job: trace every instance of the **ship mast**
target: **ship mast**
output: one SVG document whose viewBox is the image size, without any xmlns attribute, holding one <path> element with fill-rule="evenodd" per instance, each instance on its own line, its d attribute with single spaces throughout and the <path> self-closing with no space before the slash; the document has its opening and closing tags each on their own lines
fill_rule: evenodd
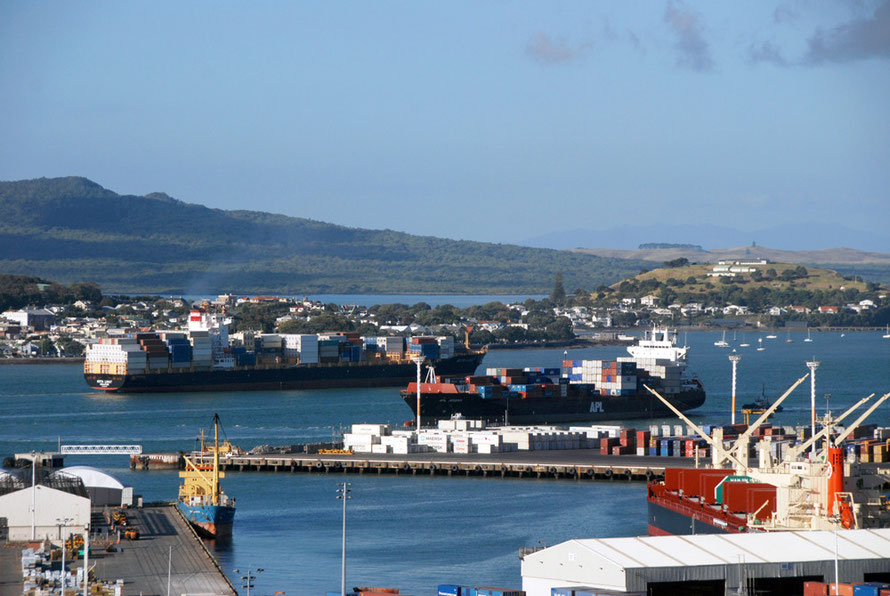
<svg viewBox="0 0 890 596">
<path fill-rule="evenodd" d="M 219 422 L 219 418 L 218 413 L 215 413 L 213 418 L 214 426 L 214 465 L 213 470 L 211 491 L 212 505 L 219 505 L 219 438 L 218 434 Z"/>
</svg>

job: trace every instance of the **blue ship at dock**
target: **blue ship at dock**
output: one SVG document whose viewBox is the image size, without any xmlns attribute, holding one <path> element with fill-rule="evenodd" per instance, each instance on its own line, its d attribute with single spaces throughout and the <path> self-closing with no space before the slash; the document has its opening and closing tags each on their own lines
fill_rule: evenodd
<svg viewBox="0 0 890 596">
<path fill-rule="evenodd" d="M 220 488 L 219 480 L 226 475 L 220 471 L 219 460 L 220 449 L 219 440 L 219 415 L 214 413 L 214 442 L 212 448 L 203 444 L 203 431 L 200 451 L 194 458 L 183 456 L 187 468 L 178 474 L 183 481 L 180 487 L 178 509 L 199 535 L 206 538 L 231 537 L 235 512 L 235 500 L 227 496 Z M 205 457 L 209 452 L 212 457 Z"/>
</svg>

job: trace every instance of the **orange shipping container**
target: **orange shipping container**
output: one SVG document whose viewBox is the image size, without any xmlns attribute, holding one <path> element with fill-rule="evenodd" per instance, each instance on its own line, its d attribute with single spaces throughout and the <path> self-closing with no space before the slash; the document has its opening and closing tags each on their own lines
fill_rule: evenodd
<svg viewBox="0 0 890 596">
<path fill-rule="evenodd" d="M 832 595 L 837 594 L 840 596 L 854 596 L 854 588 L 852 584 L 847 584 L 841 583 L 837 584 L 837 591 L 835 591 L 835 584 L 831 582 L 828 586 L 828 594 Z"/>
<path fill-rule="evenodd" d="M 804 582 L 804 589 L 803 596 L 827 596 L 828 592 L 828 584 L 823 582 L 807 581 L 809 582 Z"/>
</svg>

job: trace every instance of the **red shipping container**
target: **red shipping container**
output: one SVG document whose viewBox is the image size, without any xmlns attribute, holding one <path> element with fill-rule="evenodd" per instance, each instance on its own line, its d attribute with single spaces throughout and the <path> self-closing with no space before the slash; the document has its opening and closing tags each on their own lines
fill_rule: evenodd
<svg viewBox="0 0 890 596">
<path fill-rule="evenodd" d="M 761 519 L 775 508 L 776 492 L 776 487 L 772 485 L 761 483 L 727 482 L 723 484 L 723 502 L 731 512 L 745 512 L 752 513 L 766 501 L 770 503 L 757 516 Z"/>
<path fill-rule="evenodd" d="M 848 584 L 842 583 L 837 584 L 837 591 L 835 591 L 835 583 L 828 583 L 828 594 L 831 595 L 837 594 L 840 596 L 854 596 L 854 589 L 852 584 Z"/>
<path fill-rule="evenodd" d="M 823 582 L 808 581 L 804 583 L 804 589 L 803 596 L 827 596 L 828 592 L 828 584 Z"/>
<path fill-rule="evenodd" d="M 704 498 L 707 502 L 711 503 L 716 502 L 715 490 L 717 486 L 726 477 L 733 474 L 734 470 L 707 470 L 708 473 L 700 476 L 700 483 L 698 489 L 698 494 Z"/>
<path fill-rule="evenodd" d="M 665 479 L 665 487 L 669 490 L 679 490 L 681 487 L 681 475 L 684 471 L 684 469 L 678 468 L 666 468 L 664 473 Z"/>
<path fill-rule="evenodd" d="M 600 453 L 605 455 L 611 454 L 613 447 L 618 445 L 618 438 L 605 437 L 600 439 Z"/>
<path fill-rule="evenodd" d="M 636 444 L 642 446 L 649 445 L 651 436 L 651 432 L 647 430 L 636 431 Z"/>
</svg>

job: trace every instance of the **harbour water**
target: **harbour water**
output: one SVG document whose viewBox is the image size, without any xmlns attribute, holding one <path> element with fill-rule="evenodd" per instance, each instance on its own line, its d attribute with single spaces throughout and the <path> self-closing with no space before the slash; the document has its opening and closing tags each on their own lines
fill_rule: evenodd
<svg viewBox="0 0 890 596">
<path fill-rule="evenodd" d="M 224 481 L 225 492 L 237 498 L 238 509 L 232 541 L 212 545 L 224 570 L 234 579 L 234 569 L 264 568 L 256 582 L 258 593 L 320 594 L 339 588 L 341 502 L 335 499 L 338 480 L 351 482 L 352 498 L 348 504 L 347 584 L 393 586 L 415 596 L 434 594 L 437 583 L 520 586 L 518 547 L 554 544 L 571 538 L 640 535 L 645 533 L 645 489 L 642 483 L 393 476 L 335 476 L 232 472 Z M 137 443 L 149 451 L 175 451 L 191 448 L 200 429 L 209 427 L 213 412 L 219 412 L 227 437 L 245 449 L 258 444 L 280 445 L 330 439 L 334 428 L 360 422 L 388 422 L 399 425 L 412 416 L 395 389 L 374 389 L 149 395 L 107 395 L 87 390 L 78 365 L 0 366 L 0 455 L 56 448 L 57 444 Z M 849 332 L 843 337 L 838 333 L 813 333 L 809 344 L 801 333 L 762 340 L 767 350 L 756 352 L 758 334 L 747 333 L 748 348 L 739 347 L 741 333 L 733 344 L 743 356 L 738 369 L 739 404 L 765 393 L 773 399 L 807 371 L 805 361 L 815 358 L 822 362 L 817 372 L 817 409 L 824 412 L 827 392 L 831 409 L 838 412 L 866 394 L 890 392 L 890 341 L 873 332 Z M 698 373 L 708 392 L 708 401 L 694 416 L 699 423 L 728 423 L 730 395 L 730 350 L 715 347 L 717 332 L 689 333 L 690 369 Z M 174 500 L 178 485 L 177 472 L 131 472 L 124 456 L 80 456 L 67 458 L 66 464 L 92 465 L 104 469 L 150 501 Z M 565 356 L 561 350 L 495 351 L 487 355 L 481 367 L 558 366 Z M 807 381 L 785 402 L 776 424 L 801 424 L 809 421 L 810 393 Z M 568 351 L 569 359 L 608 358 L 623 355 L 623 347 L 612 346 Z M 890 426 L 890 405 L 877 410 L 869 421 Z M 642 427 L 650 422 L 626 421 L 626 425 Z"/>
</svg>

